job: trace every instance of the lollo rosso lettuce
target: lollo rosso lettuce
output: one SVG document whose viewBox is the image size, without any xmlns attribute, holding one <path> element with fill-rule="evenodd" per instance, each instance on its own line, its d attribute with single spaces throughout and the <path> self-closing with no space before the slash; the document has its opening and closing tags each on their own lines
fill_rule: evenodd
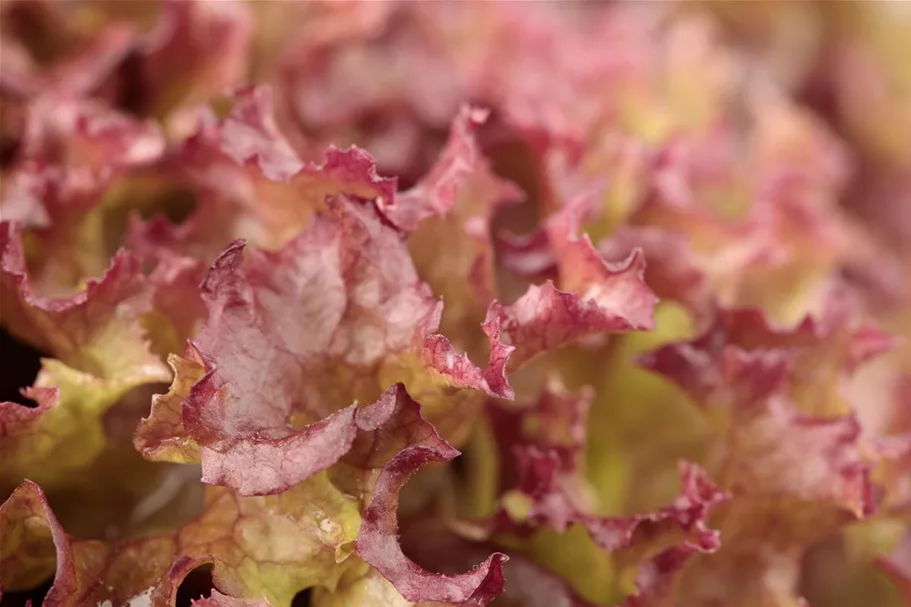
<svg viewBox="0 0 911 607">
<path fill-rule="evenodd" d="M 0 405 L 0 595 L 4 604 L 61 607 L 466 607 L 475 605 L 595 607 L 899 607 L 911 601 L 911 166 L 902 57 L 909 13 L 887 3 L 569 3 L 202 0 L 8 0 L 0 6 L 0 319 L 4 367 Z"/>
</svg>

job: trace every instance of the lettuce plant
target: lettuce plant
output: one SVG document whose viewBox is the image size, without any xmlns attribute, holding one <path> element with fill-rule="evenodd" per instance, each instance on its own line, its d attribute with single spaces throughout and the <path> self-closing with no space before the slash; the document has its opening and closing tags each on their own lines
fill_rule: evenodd
<svg viewBox="0 0 911 607">
<path fill-rule="evenodd" d="M 0 9 L 0 288 L 5 371 L 20 390 L 0 405 L 0 590 L 4 603 L 54 607 L 322 607 L 413 606 L 898 607 L 911 601 L 911 117 L 907 67 L 909 14 L 899 3 L 365 2 L 353 0 L 5 0 Z"/>
</svg>

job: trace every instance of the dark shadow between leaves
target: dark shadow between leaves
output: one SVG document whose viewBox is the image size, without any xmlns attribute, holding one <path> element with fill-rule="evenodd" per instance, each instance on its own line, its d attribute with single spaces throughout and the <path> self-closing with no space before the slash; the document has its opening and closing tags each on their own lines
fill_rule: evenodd
<svg viewBox="0 0 911 607">
<path fill-rule="evenodd" d="M 310 604 L 312 592 L 312 588 L 307 588 L 298 592 L 293 599 L 291 603 L 291 607 L 308 607 Z"/>
<path fill-rule="evenodd" d="M 178 588 L 176 596 L 175 607 L 190 607 L 192 601 L 210 597 L 213 589 L 212 568 L 212 564 L 206 564 L 198 567 L 189 572 Z"/>
<path fill-rule="evenodd" d="M 0 329 L 0 356 L 3 362 L 4 371 L 0 378 L 0 402 L 10 401 L 33 407 L 37 405 L 21 395 L 20 389 L 33 384 L 40 368 L 40 360 L 45 354 L 17 340 L 5 330 Z"/>
<path fill-rule="evenodd" d="M 13 592 L 4 592 L 0 601 L 0 607 L 24 607 L 30 603 L 32 607 L 41 607 L 43 603 L 45 596 L 50 589 L 53 583 L 53 576 L 40 585 L 32 589 L 23 591 Z"/>
</svg>

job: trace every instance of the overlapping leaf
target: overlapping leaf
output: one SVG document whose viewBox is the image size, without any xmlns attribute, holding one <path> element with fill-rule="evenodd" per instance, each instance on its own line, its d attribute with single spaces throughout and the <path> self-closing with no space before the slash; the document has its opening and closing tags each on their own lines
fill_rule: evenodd
<svg viewBox="0 0 911 607">
<path fill-rule="evenodd" d="M 788 604 L 796 600 L 799 559 L 806 545 L 850 521 L 868 516 L 874 507 L 870 478 L 871 464 L 864 456 L 858 419 L 831 401 L 801 402 L 801 398 L 829 399 L 841 375 L 882 347 L 881 335 L 809 318 L 793 329 L 773 329 L 761 313 L 746 311 L 723 311 L 712 327 L 696 341 L 669 345 L 646 357 L 644 364 L 673 380 L 718 420 L 719 444 L 711 457 L 721 482 L 735 497 L 725 512 L 722 527 L 727 540 L 722 550 L 691 570 L 684 595 L 698 601 L 718 600 L 741 591 L 736 580 L 750 581 L 755 603 Z M 811 357 L 818 366 L 825 360 L 823 352 L 838 361 L 826 376 L 824 367 L 801 370 L 801 357 Z M 744 560 L 764 550 L 768 558 Z M 809 380 L 816 384 L 804 391 Z M 788 583 L 775 583 L 776 576 Z M 825 348 L 814 353 L 812 347 Z"/>
<path fill-rule="evenodd" d="M 0 581 L 5 592 L 28 591 L 57 573 L 45 600 L 49 607 L 172 606 L 189 571 L 210 565 L 215 588 L 199 607 L 286 607 L 305 588 L 314 606 L 553 605 L 832 607 L 904 604 L 911 478 L 908 185 L 906 15 L 895 3 L 534 3 L 485 3 L 11 0 L 0 5 L 1 322 L 4 333 L 46 355 L 37 377 L 13 378 L 25 401 L 0 405 L 0 492 Z M 201 511 L 187 511 L 188 498 L 206 489 Z"/>
</svg>

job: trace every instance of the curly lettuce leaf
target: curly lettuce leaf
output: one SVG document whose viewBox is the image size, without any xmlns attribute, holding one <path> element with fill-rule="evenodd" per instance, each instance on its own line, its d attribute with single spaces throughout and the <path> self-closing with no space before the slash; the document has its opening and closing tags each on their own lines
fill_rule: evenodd
<svg viewBox="0 0 911 607">
<path fill-rule="evenodd" d="M 380 207 L 393 223 L 408 232 L 408 247 L 419 275 L 446 304 L 441 322 L 442 332 L 453 337 L 458 345 L 474 355 L 484 352 L 481 336 L 473 329 L 483 321 L 486 307 L 498 290 L 495 278 L 495 258 L 490 226 L 498 209 L 522 200 L 522 193 L 515 185 L 496 176 L 480 149 L 476 131 L 486 121 L 488 112 L 464 105 L 453 121 L 447 142 L 436 162 L 416 185 Z M 443 257 L 434 253 L 442 248 L 451 253 Z"/>
<path fill-rule="evenodd" d="M 413 601 L 436 601 L 459 604 L 486 605 L 502 592 L 504 583 L 501 565 L 509 559 L 502 553 L 493 553 L 481 564 L 467 572 L 456 575 L 443 575 L 426 571 L 407 557 L 402 551 L 398 538 L 397 497 L 408 478 L 421 467 L 432 462 L 449 461 L 459 453 L 433 432 L 429 437 L 402 450 L 383 467 L 374 487 L 373 497 L 366 507 L 356 543 L 357 554 L 392 583 L 405 599 Z"/>
<path fill-rule="evenodd" d="M 788 351 L 794 359 L 789 372 L 789 391 L 802 410 L 815 415 L 838 415 L 850 411 L 850 405 L 837 391 L 846 379 L 866 363 L 895 347 L 895 338 L 872 324 L 852 322 L 850 305 L 841 293 L 835 293 L 828 301 L 823 313 L 817 316 L 808 315 L 795 325 L 787 326 L 775 323 L 760 309 L 718 309 L 711 324 L 697 340 L 689 345 L 670 346 L 646 357 L 652 363 L 666 368 L 675 364 L 671 359 L 678 356 L 687 359 L 682 365 L 705 365 L 720 367 L 726 351 L 735 347 L 744 352 Z M 675 376 L 689 383 L 686 387 L 697 400 L 705 401 L 722 387 L 718 385 L 696 387 L 693 383 L 704 380 L 719 381 L 719 374 L 712 380 L 707 370 L 685 377 L 675 370 Z M 703 362 L 696 362 L 695 357 L 703 358 Z"/>
<path fill-rule="evenodd" d="M 378 176 L 373 157 L 355 146 L 343 151 L 331 146 L 326 150 L 320 163 L 302 162 L 275 122 L 271 87 L 259 86 L 235 89 L 232 94 L 233 104 L 229 113 L 219 120 L 210 110 L 202 112 L 193 132 L 182 145 L 177 155 L 175 169 L 185 176 L 197 194 L 198 204 L 191 216 L 179 226 L 162 215 L 145 222 L 134 220 L 130 230 L 130 245 L 154 259 L 179 253 L 209 263 L 234 239 L 243 238 L 261 247 L 276 251 L 310 224 L 316 212 L 324 210 L 326 197 L 344 194 L 365 199 L 392 202 L 396 192 L 396 180 Z"/>
<path fill-rule="evenodd" d="M 151 293 L 142 274 L 138 259 L 126 253 L 119 253 L 100 280 L 89 280 L 84 290 L 69 297 L 59 298 L 44 297 L 33 290 L 22 246 L 22 227 L 17 223 L 3 222 L 0 226 L 0 248 L 2 252 L 3 324 L 15 335 L 37 348 L 54 356 L 67 365 L 100 378 L 139 384 L 166 380 L 168 375 L 157 358 L 151 354 L 140 322 L 141 318 L 151 307 Z"/>
<path fill-rule="evenodd" d="M 192 567 L 212 562 L 215 588 L 236 598 L 265 598 L 274 605 L 288 605 L 299 590 L 319 585 L 332 590 L 350 567 L 358 567 L 357 558 L 349 561 L 354 549 L 367 560 L 387 554 L 370 549 L 398 540 L 387 538 L 382 524 L 370 534 L 379 517 L 391 514 L 395 526 L 395 510 L 382 506 L 387 500 L 398 501 L 401 487 L 417 466 L 428 461 L 448 459 L 458 454 L 421 415 L 420 408 L 399 385 L 371 406 L 357 411 L 357 432 L 338 466 L 327 472 L 310 473 L 305 480 L 271 496 L 245 497 L 228 488 L 209 487 L 201 515 L 171 532 L 108 543 L 95 540 L 70 541 L 64 534 L 57 542 L 58 551 L 70 551 L 83 576 L 74 582 L 77 604 L 108 601 L 118 604 L 140 594 L 170 605 L 177 585 Z M 469 601 L 489 601 L 503 587 L 498 567 L 501 557 L 495 554 L 481 569 L 451 579 Z M 409 573 L 429 583 L 407 590 L 408 581 L 398 578 L 383 561 L 376 566 L 402 592 L 418 601 L 446 600 L 452 587 L 436 575 L 413 566 Z M 20 515 L 9 524 L 18 530 L 25 520 Z M 18 513 L 17 498 L 9 502 L 14 513 Z"/>
<path fill-rule="evenodd" d="M 800 359 L 802 339 L 812 344 L 829 332 L 818 332 L 816 323 L 809 320 L 793 331 L 772 332 L 761 316 L 745 312 L 726 316 L 732 322 L 728 331 L 717 332 L 724 320 L 695 341 L 667 345 L 644 359 L 645 366 L 671 379 L 708 411 L 716 425 L 718 443 L 711 460 L 722 484 L 735 496 L 721 517 L 721 528 L 726 540 L 721 550 L 690 567 L 681 595 L 695 601 L 722 600 L 741 592 L 744 584 L 750 585 L 753 604 L 791 605 L 799 601 L 798 582 L 801 556 L 808 545 L 873 512 L 875 505 L 870 478 L 873 466 L 862 450 L 860 425 L 853 413 L 829 413 L 828 418 L 803 412 L 788 394 L 802 379 L 793 371 L 795 358 Z M 867 353 L 866 340 L 861 340 L 859 349 L 849 347 L 843 352 Z M 850 355 L 840 359 L 849 366 Z M 837 374 L 827 380 L 837 381 Z"/>
<path fill-rule="evenodd" d="M 682 480 L 681 494 L 670 506 L 645 514 L 629 516 L 604 516 L 597 513 L 592 489 L 584 474 L 586 441 L 596 435 L 586 436 L 588 411 L 593 395 L 591 388 L 570 393 L 552 376 L 536 400 L 516 405 L 490 403 L 491 430 L 499 440 L 500 496 L 493 516 L 470 523 L 465 537 L 480 536 L 517 551 L 566 579 L 586 599 L 596 602 L 625 601 L 630 605 L 658 605 L 673 601 L 683 568 L 694 556 L 715 551 L 720 546 L 718 532 L 708 527 L 708 515 L 731 497 L 715 485 L 697 465 L 683 462 L 678 466 Z"/>
<path fill-rule="evenodd" d="M 550 281 L 530 287 L 527 292 L 511 305 L 505 306 L 495 301 L 488 310 L 483 328 L 493 343 L 509 347 L 508 366 L 514 370 L 541 353 L 567 345 L 588 336 L 650 329 L 653 324 L 653 308 L 658 301 L 643 279 L 645 261 L 641 250 L 634 251 L 625 259 L 617 263 L 608 263 L 595 251 L 586 236 L 571 245 L 574 250 L 573 274 L 565 279 L 566 290 L 560 290 Z M 491 357 L 495 359 L 501 354 L 495 346 Z"/>
<path fill-rule="evenodd" d="M 63 607 L 103 603 L 122 604 L 143 596 L 154 605 L 173 605 L 179 584 L 189 571 L 200 565 L 212 562 L 214 583 L 219 590 L 241 598 L 265 598 L 275 605 L 288 605 L 299 589 L 320 584 L 332 584 L 341 571 L 336 562 L 345 558 L 344 546 L 355 538 L 359 516 L 355 499 L 344 495 L 322 474 L 278 497 L 242 498 L 225 489 L 215 488 L 207 493 L 203 514 L 173 532 L 157 536 L 107 543 L 97 540 L 74 540 L 65 534 L 47 508 L 43 493 L 32 483 L 23 484 L 3 505 L 4 522 L 9 530 L 2 535 L 9 544 L 9 557 L 4 549 L 4 587 L 25 589 L 52 572 L 55 552 L 57 556 L 57 574 L 45 601 Z M 37 514 L 47 522 L 42 526 L 28 524 Z M 326 513 L 322 521 L 312 518 L 313 510 Z M 35 550 L 22 552 L 26 541 Z M 53 543 L 48 541 L 48 533 L 53 533 Z M 27 554 L 31 560 L 19 562 Z"/>
<path fill-rule="evenodd" d="M 623 605 L 661 605 L 674 600 L 684 567 L 695 556 L 714 552 L 720 547 L 720 534 L 706 525 L 711 511 L 730 499 L 730 495 L 713 484 L 701 469 L 690 463 L 680 463 L 682 487 L 678 498 L 671 504 L 654 512 L 626 517 L 606 517 L 593 514 L 578 497 L 578 480 L 573 482 L 572 476 L 560 472 L 559 458 L 555 451 L 541 451 L 533 446 L 518 450 L 521 478 L 518 488 L 504 493 L 501 499 L 501 509 L 490 524 L 495 539 L 511 536 L 524 537 L 517 546 L 535 561 L 567 578 L 584 598 L 597 602 L 609 600 L 626 601 Z M 574 546 L 578 561 L 559 551 Z M 585 579 L 594 571 L 598 571 L 599 581 Z"/>
<path fill-rule="evenodd" d="M 62 93 L 83 96 L 102 93 L 105 85 L 115 70 L 136 46 L 137 31 L 131 25 L 109 18 L 87 19 L 84 6 L 43 3 L 37 6 L 15 1 L 4 6 L 5 18 L 12 24 L 31 21 L 31 36 L 16 31 L 15 25 L 5 32 L 0 60 L 3 74 L 0 78 L 0 92 L 18 99 L 30 99 L 48 93 Z"/>
<path fill-rule="evenodd" d="M 68 538 L 51 510 L 41 489 L 34 483 L 26 480 L 0 507 L 0 592 L 33 588 L 53 573 L 56 582 L 45 600 L 58 601 L 74 590 L 75 564 L 69 551 Z"/>
<path fill-rule="evenodd" d="M 195 0 L 164 0 L 159 2 L 156 26 L 141 38 L 138 50 L 138 85 L 145 94 L 141 99 L 144 112 L 159 118 L 170 117 L 172 128 L 179 130 L 180 111 L 192 111 L 239 82 L 245 75 L 249 67 L 253 28 L 248 5 L 244 2 L 214 3 Z"/>
<path fill-rule="evenodd" d="M 330 215 L 319 215 L 310 227 L 278 252 L 254 251 L 245 263 L 241 245 L 230 246 L 213 265 L 202 286 L 209 318 L 192 345 L 207 371 L 193 387 L 183 404 L 182 423 L 203 449 L 204 476 L 209 479 L 223 478 L 213 472 L 224 458 L 244 457 L 267 462 L 294 443 L 303 462 L 319 452 L 307 450 L 310 423 L 317 436 L 336 436 L 324 446 L 335 450 L 312 471 L 326 467 L 344 453 L 355 433 L 353 402 L 375 399 L 385 387 L 400 380 L 426 405 L 431 419 L 453 418 L 457 424 L 471 419 L 473 391 L 479 396 L 489 389 L 480 371 L 463 356 L 455 353 L 445 338 L 434 333 L 439 324 L 440 304 L 432 298 L 426 285 L 418 280 L 400 236 L 370 204 L 342 198 L 329 201 Z M 304 470 L 292 473 L 293 480 L 245 475 L 259 482 L 255 492 L 280 490 L 310 473 Z M 460 391 L 469 392 L 466 398 L 450 400 L 449 395 Z M 241 351 L 233 346 L 238 339 L 247 345 Z M 268 385 L 269 397 L 261 391 Z"/>
<path fill-rule="evenodd" d="M 73 474 L 89 467 L 108 445 L 108 438 L 103 423 L 103 417 L 124 395 L 138 384 L 129 378 L 107 380 L 74 369 L 57 360 L 45 359 L 34 385 L 22 391 L 23 396 L 36 402 L 36 408 L 14 402 L 0 402 L 0 452 L 4 460 L 3 486 L 28 478 L 49 487 L 71 484 Z"/>
<path fill-rule="evenodd" d="M 194 384 L 203 378 L 205 371 L 205 365 L 195 349 L 189 347 L 183 356 L 169 355 L 168 364 L 175 375 L 167 393 L 153 396 L 149 415 L 141 420 L 135 430 L 133 442 L 136 449 L 149 461 L 168 461 L 176 463 L 194 463 L 199 461 L 199 445 L 186 429 L 183 422 L 183 402 L 189 395 Z"/>
<path fill-rule="evenodd" d="M 30 243 L 28 260 L 35 289 L 46 294 L 68 294 L 78 289 L 81 282 L 103 273 L 121 242 L 119 232 L 126 214 L 125 205 L 137 203 L 135 185 L 149 185 L 141 176 L 165 156 L 165 138 L 158 125 L 118 111 L 99 101 L 54 94 L 32 100 L 26 108 L 22 137 L 12 169 L 3 176 L 1 206 L 6 220 L 21 222 Z"/>
<path fill-rule="evenodd" d="M 453 533 L 439 517 L 423 516 L 405 523 L 399 528 L 401 544 L 406 553 L 423 567 L 449 575 L 469 568 L 490 553 L 491 546 L 482 542 L 467 540 Z M 503 577 L 507 580 L 502 593 L 496 599 L 496 604 L 511 606 L 528 605 L 532 606 L 556 604 L 586 607 L 590 604 L 577 595 L 567 582 L 521 555 L 514 555 L 502 563 Z M 315 591 L 312 599 L 315 605 L 341 605 L 360 606 L 385 601 L 389 604 L 405 607 L 413 605 L 467 605 L 476 604 L 474 599 L 459 603 L 444 603 L 436 601 L 420 601 L 416 603 L 406 599 L 397 592 L 394 586 L 374 569 L 364 564 L 348 570 L 335 590 L 320 588 Z"/>
</svg>

